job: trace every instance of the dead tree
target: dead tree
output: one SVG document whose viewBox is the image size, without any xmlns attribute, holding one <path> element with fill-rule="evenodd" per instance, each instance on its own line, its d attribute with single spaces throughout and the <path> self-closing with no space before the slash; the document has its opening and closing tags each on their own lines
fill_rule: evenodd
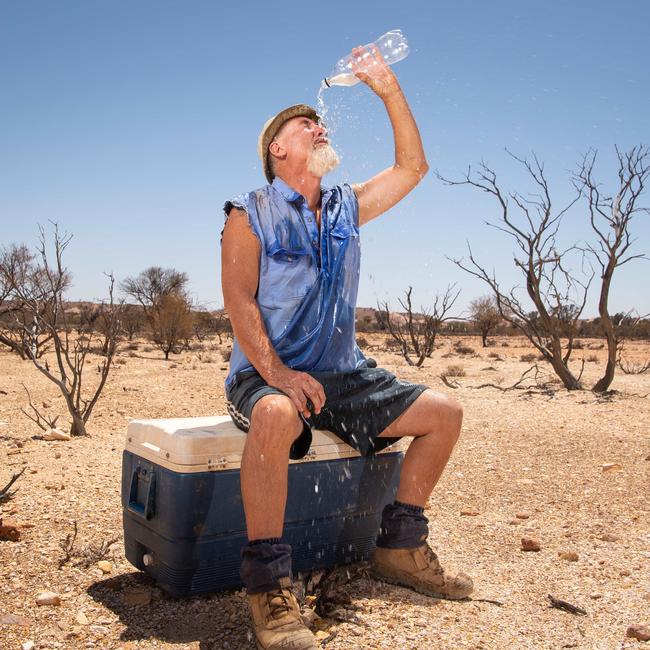
<svg viewBox="0 0 650 650">
<path fill-rule="evenodd" d="M 586 244 L 586 248 L 594 257 L 600 269 L 601 283 L 598 306 L 601 325 L 607 341 L 608 356 L 604 374 L 593 387 L 594 392 L 603 392 L 607 390 L 614 378 L 621 338 L 620 333 L 609 312 L 609 299 L 613 277 L 616 269 L 633 260 L 645 257 L 642 253 L 632 254 L 630 250 L 635 241 L 631 231 L 632 220 L 638 212 L 649 212 L 648 208 L 641 208 L 638 204 L 650 172 L 650 151 L 647 147 L 637 146 L 624 153 L 616 148 L 618 160 L 618 181 L 613 195 L 604 194 L 594 176 L 596 151 L 587 154 L 574 178 L 575 186 L 588 203 L 591 226 L 596 236 L 596 245 Z"/>
<path fill-rule="evenodd" d="M 170 268 L 164 269 L 160 267 L 150 267 L 142 271 L 136 278 L 126 278 L 120 285 L 121 290 L 129 296 L 133 297 L 142 307 L 148 320 L 151 316 L 151 309 L 164 295 L 184 293 L 188 280 L 187 274 Z"/>
<path fill-rule="evenodd" d="M 471 302 L 469 307 L 470 317 L 480 331 L 482 340 L 482 346 L 487 348 L 487 339 L 489 335 L 500 323 L 501 319 L 496 302 L 493 296 L 488 295 L 476 299 Z"/>
<path fill-rule="evenodd" d="M 527 297 L 535 308 L 531 310 L 522 300 L 520 288 L 503 289 L 497 280 L 494 271 L 490 272 L 476 260 L 469 244 L 469 264 L 462 259 L 453 260 L 457 266 L 485 282 L 492 290 L 500 316 L 523 333 L 550 364 L 567 389 L 571 390 L 581 388 L 580 382 L 569 366 L 578 321 L 584 308 L 593 272 L 581 280 L 569 269 L 569 259 L 572 253 L 581 252 L 574 246 L 561 250 L 557 245 L 557 234 L 563 215 L 577 202 L 578 196 L 560 211 L 554 212 L 549 189 L 543 166 L 535 156 L 532 162 L 509 154 L 526 169 L 535 187 L 535 193 L 527 196 L 516 193 L 505 194 L 498 184 L 495 172 L 483 163 L 474 175 L 470 167 L 463 181 L 453 181 L 437 176 L 448 185 L 469 185 L 493 196 L 499 205 L 500 213 L 498 224 L 487 223 L 513 238 L 518 250 L 513 256 L 514 264 L 524 277 Z M 513 214 L 511 200 L 519 214 Z"/>
<path fill-rule="evenodd" d="M 0 344 L 4 344 L 24 360 L 33 357 L 39 358 L 48 350 L 51 333 L 42 330 L 39 326 L 39 320 L 33 318 L 32 314 L 17 297 L 14 287 L 18 285 L 24 285 L 35 281 L 37 272 L 33 254 L 23 245 L 12 245 L 0 253 Z M 44 310 L 48 306 L 43 304 Z"/>
<path fill-rule="evenodd" d="M 430 357 L 434 349 L 436 338 L 440 331 L 444 322 L 454 317 L 449 313 L 460 294 L 460 290 L 454 291 L 454 285 L 450 285 L 442 295 L 436 294 L 433 306 L 430 310 L 422 308 L 420 314 L 414 313 L 411 300 L 412 286 L 405 293 L 405 299 L 399 299 L 400 304 L 404 310 L 403 321 L 391 314 L 388 302 L 378 303 L 378 308 L 383 314 L 382 319 L 392 337 L 398 344 L 402 355 L 409 365 L 421 367 L 427 357 Z"/>
<path fill-rule="evenodd" d="M 63 255 L 71 239 L 71 235 L 60 234 L 57 223 L 53 223 L 53 259 L 48 256 L 45 231 L 40 226 L 39 264 L 32 274 L 12 286 L 12 294 L 20 303 L 37 325 L 39 331 L 47 332 L 51 338 L 55 362 L 52 367 L 47 360 L 30 353 L 29 357 L 37 369 L 58 387 L 65 400 L 71 419 L 70 434 L 74 436 L 87 435 L 86 426 L 95 405 L 104 387 L 114 358 L 120 327 L 121 304 L 116 304 L 113 297 L 114 277 L 109 275 L 109 299 L 98 307 L 104 325 L 102 334 L 98 335 L 92 330 L 73 335 L 73 327 L 65 294 L 70 285 L 71 275 L 63 263 Z M 98 366 L 99 378 L 94 390 L 87 391 L 84 381 L 87 377 L 86 369 L 96 367 L 85 365 L 96 340 L 100 339 L 105 355 Z"/>
</svg>

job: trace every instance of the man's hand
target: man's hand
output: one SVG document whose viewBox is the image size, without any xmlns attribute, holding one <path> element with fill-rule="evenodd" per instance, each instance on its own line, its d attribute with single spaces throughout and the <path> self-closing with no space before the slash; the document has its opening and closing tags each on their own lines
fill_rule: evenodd
<svg viewBox="0 0 650 650">
<path fill-rule="evenodd" d="M 284 366 L 283 367 L 273 371 L 265 379 L 269 385 L 279 389 L 283 392 L 292 400 L 298 411 L 306 418 L 311 416 L 308 400 L 310 401 L 315 414 L 319 414 L 325 402 L 325 393 L 322 385 L 307 373 L 294 370 Z"/>
<path fill-rule="evenodd" d="M 373 45 L 369 47 L 357 47 L 352 50 L 352 70 L 357 77 L 374 91 L 380 98 L 385 99 L 396 93 L 401 92 L 401 88 L 395 75 L 391 68 L 387 65 L 377 47 Z"/>
</svg>

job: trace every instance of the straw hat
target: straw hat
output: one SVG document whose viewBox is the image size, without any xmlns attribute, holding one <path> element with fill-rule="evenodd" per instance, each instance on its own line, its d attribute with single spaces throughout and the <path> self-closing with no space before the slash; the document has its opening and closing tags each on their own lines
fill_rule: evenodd
<svg viewBox="0 0 650 650">
<path fill-rule="evenodd" d="M 270 169 L 268 149 L 270 144 L 282 126 L 286 121 L 295 117 L 305 116 L 318 122 L 321 119 L 315 109 L 305 104 L 296 104 L 281 111 L 266 122 L 263 127 L 258 140 L 258 153 L 263 163 L 264 174 L 270 184 L 274 177 Z"/>
</svg>

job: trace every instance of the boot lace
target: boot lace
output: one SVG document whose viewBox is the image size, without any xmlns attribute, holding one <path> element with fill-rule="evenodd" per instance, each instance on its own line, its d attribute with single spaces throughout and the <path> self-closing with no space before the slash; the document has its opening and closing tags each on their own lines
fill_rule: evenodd
<svg viewBox="0 0 650 650">
<path fill-rule="evenodd" d="M 291 592 L 285 589 L 280 588 L 274 591 L 268 592 L 267 601 L 269 608 L 269 618 L 276 619 L 280 618 L 288 613 L 292 610 L 291 597 Z"/>
</svg>

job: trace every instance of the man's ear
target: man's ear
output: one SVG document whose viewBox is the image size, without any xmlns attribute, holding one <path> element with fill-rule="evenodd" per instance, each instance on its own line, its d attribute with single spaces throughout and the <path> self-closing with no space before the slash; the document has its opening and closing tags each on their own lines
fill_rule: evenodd
<svg viewBox="0 0 650 650">
<path fill-rule="evenodd" d="M 273 140 L 269 146 L 269 153 L 274 157 L 283 160 L 287 157 L 287 153 L 286 149 L 276 140 Z"/>
</svg>

